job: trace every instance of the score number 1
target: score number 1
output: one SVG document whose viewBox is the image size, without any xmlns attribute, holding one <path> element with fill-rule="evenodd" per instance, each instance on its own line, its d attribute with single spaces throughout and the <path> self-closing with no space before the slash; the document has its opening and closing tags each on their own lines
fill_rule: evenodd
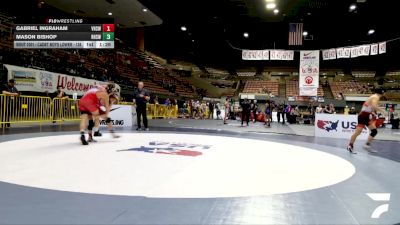
<svg viewBox="0 0 400 225">
<path fill-rule="evenodd" d="M 114 41 L 114 24 L 103 24 L 102 31 L 103 29 L 102 34 L 102 40 L 105 41 Z"/>
</svg>

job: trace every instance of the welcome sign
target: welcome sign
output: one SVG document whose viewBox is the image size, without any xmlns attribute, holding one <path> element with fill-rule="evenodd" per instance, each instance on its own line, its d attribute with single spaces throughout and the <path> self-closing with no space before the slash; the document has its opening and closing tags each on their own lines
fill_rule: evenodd
<svg viewBox="0 0 400 225">
<path fill-rule="evenodd" d="M 57 90 L 57 86 L 61 86 L 64 91 L 67 95 L 72 95 L 76 92 L 80 97 L 87 91 L 97 85 L 104 85 L 109 83 L 96 80 L 89 79 L 73 76 L 51 72 L 40 70 L 16 66 L 10 65 L 5 65 L 8 71 L 8 79 L 15 79 L 16 83 L 16 87 L 19 91 L 40 92 L 46 92 L 52 93 Z M 120 90 L 120 86 L 117 84 L 115 84 L 117 89 Z"/>
</svg>

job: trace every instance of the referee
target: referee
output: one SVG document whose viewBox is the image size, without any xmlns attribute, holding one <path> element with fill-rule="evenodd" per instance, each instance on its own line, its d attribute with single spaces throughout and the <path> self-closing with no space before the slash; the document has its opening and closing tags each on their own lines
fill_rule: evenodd
<svg viewBox="0 0 400 225">
<path fill-rule="evenodd" d="M 146 109 L 146 105 L 147 103 L 150 99 L 150 95 L 148 90 L 144 89 L 144 83 L 142 82 L 138 82 L 138 87 L 134 92 L 133 96 L 136 103 L 137 121 L 138 128 L 135 130 L 140 130 L 142 129 L 141 124 L 141 117 L 143 117 L 144 130 L 148 131 L 148 123 Z"/>
</svg>

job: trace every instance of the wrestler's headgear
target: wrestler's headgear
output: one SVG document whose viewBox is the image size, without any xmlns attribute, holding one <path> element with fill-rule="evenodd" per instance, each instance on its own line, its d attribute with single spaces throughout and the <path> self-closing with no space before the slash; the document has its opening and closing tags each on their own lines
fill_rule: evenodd
<svg viewBox="0 0 400 225">
<path fill-rule="evenodd" d="M 111 93 L 110 96 L 110 100 L 112 98 L 116 99 L 116 102 L 119 102 L 119 97 L 118 93 Z"/>
<path fill-rule="evenodd" d="M 114 93 L 118 93 L 118 91 L 115 85 L 115 84 L 110 83 L 110 84 L 107 85 L 107 93 L 109 94 Z"/>
</svg>

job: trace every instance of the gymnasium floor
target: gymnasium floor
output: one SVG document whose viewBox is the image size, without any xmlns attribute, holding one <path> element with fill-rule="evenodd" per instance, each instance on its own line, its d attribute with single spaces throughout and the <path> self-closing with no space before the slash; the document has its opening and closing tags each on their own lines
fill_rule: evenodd
<svg viewBox="0 0 400 225">
<path fill-rule="evenodd" d="M 138 132 L 129 128 L 117 130 L 123 136 L 119 139 L 112 139 L 106 132 L 97 142 L 84 147 L 79 144 L 75 125 L 12 128 L 0 135 L 0 224 L 395 224 L 400 222 L 400 150 L 398 141 L 379 140 L 373 145 L 379 152 L 373 155 L 362 150 L 360 141 L 356 143 L 357 154 L 351 155 L 344 149 L 348 140 L 326 139 L 281 132 L 261 132 L 254 128 L 239 128 L 235 122 L 227 126 L 220 126 L 217 121 L 208 121 L 209 126 L 192 125 L 198 122 L 169 120 L 161 122 L 152 122 L 151 132 Z M 273 130 L 295 130 L 291 127 L 273 124 Z M 394 131 L 392 140 L 398 140 Z"/>
</svg>

